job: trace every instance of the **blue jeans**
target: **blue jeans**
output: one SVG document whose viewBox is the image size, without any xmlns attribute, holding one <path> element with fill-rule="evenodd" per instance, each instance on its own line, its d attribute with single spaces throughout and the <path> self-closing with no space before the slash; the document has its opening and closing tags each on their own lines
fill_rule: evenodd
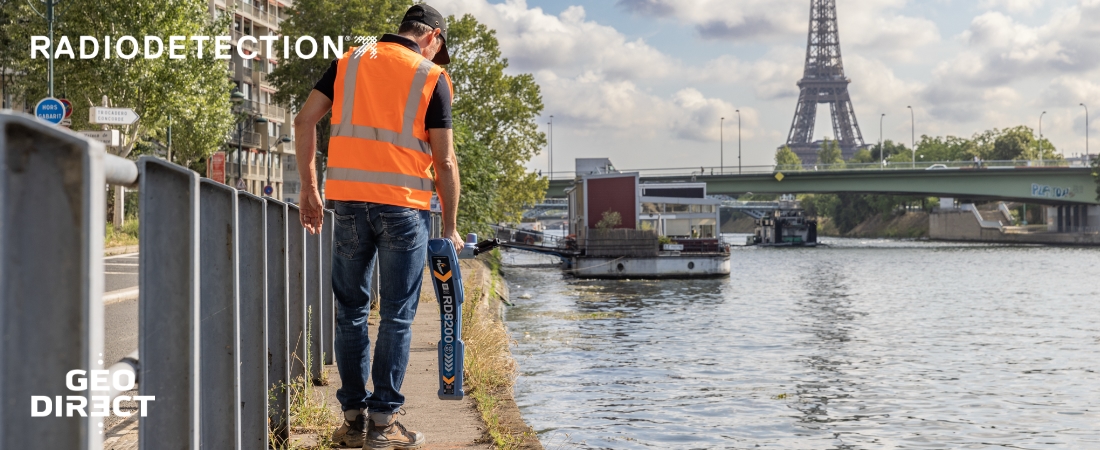
<svg viewBox="0 0 1100 450">
<path fill-rule="evenodd" d="M 342 385 L 336 395 L 344 411 L 366 408 L 371 412 L 394 413 L 404 404 L 404 397 L 400 392 L 408 363 L 411 338 L 411 326 L 417 309 L 426 259 L 430 218 L 429 211 L 372 203 L 334 201 L 335 218 L 332 281 L 336 303 L 335 356 Z M 368 328 L 368 318 L 370 313 L 372 274 L 376 260 L 379 265 L 380 321 L 372 371 Z M 367 393 L 366 387 L 368 373 L 374 381 L 374 393 Z"/>
</svg>

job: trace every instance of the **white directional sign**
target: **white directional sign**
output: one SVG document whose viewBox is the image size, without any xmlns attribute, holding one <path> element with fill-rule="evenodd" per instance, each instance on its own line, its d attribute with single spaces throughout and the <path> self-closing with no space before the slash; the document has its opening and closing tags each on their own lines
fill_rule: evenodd
<svg viewBox="0 0 1100 450">
<path fill-rule="evenodd" d="M 119 130 L 86 130 L 84 131 L 80 131 L 80 133 L 91 139 L 102 142 L 108 146 L 120 146 L 120 134 Z"/>
<path fill-rule="evenodd" d="M 96 107 L 91 107 L 89 111 L 89 123 L 96 124 L 104 124 L 127 125 L 132 124 L 140 118 L 137 113 L 129 108 L 118 108 Z"/>
</svg>

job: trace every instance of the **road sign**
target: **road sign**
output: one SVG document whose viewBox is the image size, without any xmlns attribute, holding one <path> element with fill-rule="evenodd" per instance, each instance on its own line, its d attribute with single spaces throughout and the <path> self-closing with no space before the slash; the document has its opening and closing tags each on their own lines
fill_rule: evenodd
<svg viewBox="0 0 1100 450">
<path fill-rule="evenodd" d="M 72 121 L 70 117 L 65 117 L 60 123 L 59 125 L 65 127 L 71 127 L 71 125 Z"/>
<path fill-rule="evenodd" d="M 36 117 L 54 124 L 59 124 L 65 117 L 65 107 L 59 100 L 51 97 L 41 99 L 36 105 L 35 110 Z"/>
<path fill-rule="evenodd" d="M 71 102 L 68 100 L 63 98 L 58 100 L 64 105 L 65 109 L 65 113 L 64 118 L 68 118 L 71 116 L 73 109 Z"/>
<path fill-rule="evenodd" d="M 89 123 L 96 124 L 130 125 L 137 121 L 139 117 L 132 109 L 128 108 L 91 107 L 89 111 Z"/>
<path fill-rule="evenodd" d="M 247 189 L 247 186 L 243 179 L 239 179 L 237 184 L 236 187 L 238 190 L 243 190 Z"/>
<path fill-rule="evenodd" d="M 267 186 L 265 186 L 263 191 L 265 195 L 269 195 L 268 196 L 272 195 L 273 191 L 273 187 L 269 185 Z"/>
<path fill-rule="evenodd" d="M 85 130 L 78 132 L 89 138 L 95 140 L 102 142 L 108 146 L 120 146 L 120 134 L 119 130 Z"/>
<path fill-rule="evenodd" d="M 209 160 L 207 166 L 207 177 L 220 183 L 225 183 L 225 162 L 226 156 L 224 152 L 219 151 L 214 153 Z"/>
</svg>

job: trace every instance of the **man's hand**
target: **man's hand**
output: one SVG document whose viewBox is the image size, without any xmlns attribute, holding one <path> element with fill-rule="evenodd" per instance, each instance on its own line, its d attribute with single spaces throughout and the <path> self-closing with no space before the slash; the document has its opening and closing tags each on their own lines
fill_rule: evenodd
<svg viewBox="0 0 1100 450">
<path fill-rule="evenodd" d="M 443 237 L 450 239 L 454 245 L 456 252 L 457 253 L 461 252 L 465 242 L 463 237 L 455 228 L 450 230 L 444 230 Z"/>
<path fill-rule="evenodd" d="M 314 187 L 302 192 L 299 207 L 302 226 L 311 234 L 316 234 L 320 233 L 322 227 L 324 210 L 318 189 Z"/>
</svg>

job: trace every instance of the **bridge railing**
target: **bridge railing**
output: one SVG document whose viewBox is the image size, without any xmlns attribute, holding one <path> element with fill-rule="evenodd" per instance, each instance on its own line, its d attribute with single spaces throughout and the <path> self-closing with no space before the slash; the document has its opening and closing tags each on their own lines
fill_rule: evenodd
<svg viewBox="0 0 1100 450">
<path fill-rule="evenodd" d="M 889 162 L 883 164 L 879 162 L 865 163 L 821 164 L 807 163 L 791 166 L 762 165 L 744 166 L 707 166 L 656 168 L 618 169 L 622 172 L 639 172 L 641 176 L 652 177 L 666 176 L 671 177 L 705 177 L 723 175 L 752 174 L 771 174 L 777 172 L 800 172 L 850 170 L 949 170 L 982 169 L 1032 168 L 1047 167 L 1072 167 L 1078 163 L 1065 160 L 992 160 L 979 162 L 969 161 L 945 161 Z M 573 179 L 576 172 L 562 172 L 554 173 L 555 180 Z"/>
<path fill-rule="evenodd" d="M 0 449 L 46 448 L 102 449 L 104 415 L 119 409 L 112 397 L 129 389 L 92 390 L 86 387 L 102 379 L 136 380 L 142 405 L 138 420 L 140 448 L 268 448 L 269 425 L 277 437 L 286 438 L 290 410 L 288 386 L 299 376 L 305 383 L 321 379 L 321 363 L 332 364 L 334 307 L 330 278 L 331 226 L 312 236 L 302 228 L 297 207 L 269 198 L 261 198 L 200 177 L 194 171 L 146 156 L 136 163 L 106 153 L 99 143 L 22 114 L 0 113 L 0 251 L 2 255 L 0 319 Z M 107 372 L 104 362 L 104 185 L 137 186 L 140 191 L 138 351 Z M 74 372 L 89 384 L 71 384 Z M 326 211 L 325 224 L 333 223 L 332 211 Z"/>
</svg>

